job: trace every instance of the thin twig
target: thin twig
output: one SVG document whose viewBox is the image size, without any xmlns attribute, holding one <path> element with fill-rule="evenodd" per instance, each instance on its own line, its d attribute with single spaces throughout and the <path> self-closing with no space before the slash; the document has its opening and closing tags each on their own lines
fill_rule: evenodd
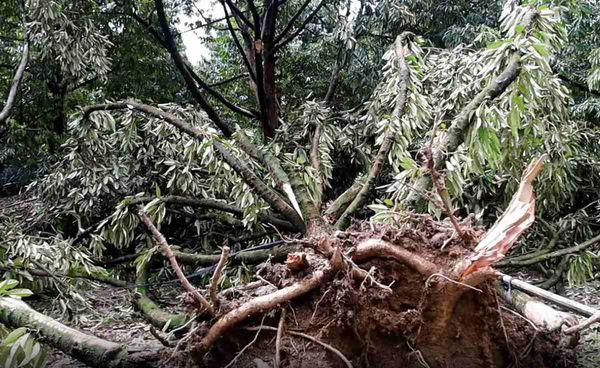
<svg viewBox="0 0 600 368">
<path fill-rule="evenodd" d="M 279 320 L 278 328 L 276 336 L 276 350 L 275 357 L 274 368 L 278 368 L 280 367 L 281 357 L 281 343 L 284 330 L 285 326 L 286 308 L 284 307 L 281 311 L 280 322 Z"/>
<path fill-rule="evenodd" d="M 532 327 L 534 329 L 534 333 L 530 341 L 525 348 L 516 361 L 517 362 L 521 361 L 527 354 L 530 350 L 537 336 L 539 330 L 537 326 L 530 320 L 524 316 L 517 312 L 506 307 L 502 306 L 501 307 L 502 309 L 507 311 L 523 319 L 529 323 Z M 512 363 L 509 367 L 510 368 L 514 367 Z"/>
<path fill-rule="evenodd" d="M 343 255 L 344 260 L 350 264 L 354 269 L 359 270 L 362 274 L 364 271 L 365 275 L 365 280 L 370 279 L 372 285 L 374 284 L 387 292 L 391 293 L 393 292 L 391 288 L 392 285 L 394 284 L 395 280 L 389 285 L 385 285 L 379 282 L 372 276 L 371 271 L 374 267 L 371 268 L 369 272 L 367 272 L 363 269 L 358 266 L 351 258 L 345 255 Z M 361 283 L 360 287 L 362 288 L 364 281 L 363 279 L 363 283 Z"/>
<path fill-rule="evenodd" d="M 463 286 L 478 292 L 482 294 L 482 290 L 474 287 L 470 285 L 454 280 L 453 280 L 442 274 L 438 273 L 434 273 L 429 276 L 425 284 L 428 285 L 432 278 L 437 277 L 435 276 L 440 277 L 452 283 Z"/>
<path fill-rule="evenodd" d="M 152 221 L 141 208 L 138 212 L 139 219 L 143 222 L 153 235 L 156 240 L 159 244 L 163 253 L 168 259 L 171 265 L 185 290 L 188 291 L 195 301 L 207 312 L 212 315 L 214 315 L 214 310 L 210 303 L 201 295 L 189 281 L 184 274 L 179 265 L 174 254 L 166 240 L 166 239 L 155 226 Z"/>
<path fill-rule="evenodd" d="M 426 368 L 430 368 L 430 367 L 424 358 L 422 352 L 419 350 L 414 349 L 410 344 L 408 340 L 406 342 L 409 348 L 417 357 L 418 362 L 424 367 Z"/>
<path fill-rule="evenodd" d="M 329 292 L 332 289 L 327 289 L 329 290 L 326 290 L 316 304 L 313 313 L 309 322 L 309 324 L 312 323 L 313 320 L 316 315 L 318 308 L 318 307 L 321 302 Z"/>
<path fill-rule="evenodd" d="M 452 224 L 461 238 L 464 239 L 465 234 L 454 215 L 454 211 L 447 197 L 447 191 L 443 182 L 442 182 L 436 169 L 433 154 L 433 144 L 439 121 L 438 117 L 436 117 L 434 122 L 428 147 L 426 153 L 428 169 L 432 178 L 432 182 L 442 202 L 446 216 L 449 218 Z"/>
<path fill-rule="evenodd" d="M 216 311 L 219 307 L 219 300 L 217 295 L 218 283 L 222 273 L 226 265 L 228 259 L 230 248 L 226 246 L 223 246 L 221 256 L 211 279 L 211 285 L 210 283 L 209 293 L 213 307 Z"/>
<path fill-rule="evenodd" d="M 253 340 L 250 342 L 241 350 L 238 353 L 224 368 L 228 368 L 232 366 L 243 353 L 256 342 L 260 333 L 262 329 L 265 329 L 269 326 L 264 326 L 264 321 L 266 317 L 266 313 L 261 320 L 261 325 L 256 328 L 255 331 L 258 331 L 257 332 Z"/>
<path fill-rule="evenodd" d="M 172 347 L 171 343 L 165 338 L 159 334 L 159 332 L 152 326 L 150 326 L 150 332 L 162 345 L 169 348 Z"/>
<path fill-rule="evenodd" d="M 504 322 L 501 310 L 501 306 L 499 301 L 497 292 L 494 293 L 496 303 L 497 305 L 497 309 L 500 321 L 500 324 L 502 328 L 508 350 L 509 350 L 513 358 L 513 362 L 517 360 L 517 356 L 516 355 L 511 347 L 510 343 Z"/>
<path fill-rule="evenodd" d="M 316 338 L 306 334 L 300 332 L 292 331 L 288 331 L 289 334 L 296 336 L 302 337 L 322 346 L 336 355 L 345 363 L 346 367 L 353 368 L 353 366 L 351 362 L 337 349 L 328 344 L 327 344 Z M 246 330 L 251 331 L 256 331 L 260 329 L 271 331 L 277 331 L 278 329 L 274 327 L 268 326 L 260 326 L 258 327 L 247 327 Z"/>
<path fill-rule="evenodd" d="M 600 321 L 600 311 L 589 318 L 585 320 L 579 324 L 568 328 L 563 331 L 567 334 L 572 334 L 578 332 L 579 332 L 584 329 L 595 323 Z"/>
</svg>

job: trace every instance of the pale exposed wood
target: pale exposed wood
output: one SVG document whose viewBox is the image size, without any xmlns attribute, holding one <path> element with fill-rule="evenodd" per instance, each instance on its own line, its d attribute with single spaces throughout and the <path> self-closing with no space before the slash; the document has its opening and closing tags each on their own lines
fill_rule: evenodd
<svg viewBox="0 0 600 368">
<path fill-rule="evenodd" d="M 488 230 L 484 236 L 479 242 L 473 254 L 470 259 L 470 265 L 466 268 L 462 274 L 463 278 L 477 270 L 486 268 L 504 258 L 514 243 L 515 243 L 525 230 L 529 228 L 535 219 L 535 196 L 533 188 L 533 182 L 541 170 L 548 155 L 544 154 L 531 162 L 523 173 L 519 187 L 505 211 L 496 221 L 492 228 Z"/>
<path fill-rule="evenodd" d="M 553 293 L 525 282 L 521 280 L 515 279 L 507 275 L 503 275 L 503 282 L 511 285 L 512 288 L 522 291 L 528 294 L 533 295 L 539 298 L 557 305 L 561 307 L 572 311 L 586 317 L 590 317 L 600 312 L 593 308 Z"/>
<path fill-rule="evenodd" d="M 209 288 L 211 301 L 215 310 L 219 308 L 219 300 L 217 294 L 218 287 L 218 283 L 227 262 L 229 254 L 230 248 L 226 246 L 224 246 L 218 263 L 211 279 L 210 290 Z"/>
<path fill-rule="evenodd" d="M 16 101 L 16 97 L 20 83 L 25 73 L 25 71 L 29 58 L 29 44 L 25 41 L 22 54 L 21 59 L 16 71 L 5 103 L 0 113 L 0 124 L 4 123 L 8 119 Z"/>
<path fill-rule="evenodd" d="M 566 329 L 564 332 L 567 334 L 571 334 L 582 331 L 582 330 L 587 328 L 593 324 L 599 322 L 600 322 L 600 312 L 597 312 L 596 314 L 577 325 Z"/>
</svg>

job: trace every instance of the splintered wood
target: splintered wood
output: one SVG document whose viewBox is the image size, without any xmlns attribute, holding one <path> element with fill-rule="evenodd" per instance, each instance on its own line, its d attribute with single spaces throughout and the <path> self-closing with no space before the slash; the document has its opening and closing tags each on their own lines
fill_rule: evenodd
<svg viewBox="0 0 600 368">
<path fill-rule="evenodd" d="M 528 166 L 522 175 L 521 181 L 518 189 L 506 210 L 498 219 L 494 225 L 484 236 L 480 241 L 475 249 L 474 254 L 470 259 L 470 263 L 462 274 L 462 278 L 479 270 L 484 269 L 504 258 L 512 246 L 518 239 L 524 231 L 530 227 L 535 218 L 535 196 L 533 188 L 533 182 L 543 167 L 548 155 L 545 154 L 540 157 L 533 160 Z"/>
</svg>

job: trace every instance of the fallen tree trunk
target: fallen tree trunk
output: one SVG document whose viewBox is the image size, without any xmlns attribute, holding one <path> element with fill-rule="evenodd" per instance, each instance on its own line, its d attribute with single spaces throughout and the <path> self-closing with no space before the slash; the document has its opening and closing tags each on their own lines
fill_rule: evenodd
<svg viewBox="0 0 600 368">
<path fill-rule="evenodd" d="M 500 285 L 497 289 L 499 293 L 510 306 L 538 327 L 548 331 L 555 331 L 560 329 L 564 326 L 570 326 L 577 322 L 575 317 L 568 313 L 556 310 L 520 291 L 516 290 L 507 291 Z"/>
<path fill-rule="evenodd" d="M 507 275 L 503 275 L 503 282 L 510 285 L 511 287 L 538 297 L 575 312 L 586 317 L 591 317 L 599 312 L 595 309 L 561 296 L 527 283 L 521 280 L 515 279 Z"/>
<path fill-rule="evenodd" d="M 47 316 L 36 311 L 23 302 L 12 298 L 2 297 L 0 301 L 0 322 L 13 328 L 28 327 L 43 342 L 73 357 L 90 366 L 105 368 L 158 367 L 159 352 L 155 350 L 123 344 L 113 342 L 89 335 L 65 325 Z"/>
<path fill-rule="evenodd" d="M 186 314 L 172 314 L 167 312 L 162 309 L 152 300 L 147 295 L 146 285 L 148 281 L 148 264 L 146 264 L 139 268 L 136 278 L 136 290 L 137 294 L 134 300 L 134 305 L 152 325 L 162 330 L 166 324 L 169 323 L 169 329 L 176 329 L 181 328 L 185 325 L 189 318 Z"/>
</svg>

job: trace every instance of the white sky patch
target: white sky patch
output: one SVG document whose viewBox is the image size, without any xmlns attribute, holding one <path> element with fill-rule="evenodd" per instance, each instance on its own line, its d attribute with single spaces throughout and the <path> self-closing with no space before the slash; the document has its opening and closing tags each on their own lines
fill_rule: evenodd
<svg viewBox="0 0 600 368">
<path fill-rule="evenodd" d="M 189 16 L 180 12 L 179 17 L 180 21 L 177 26 L 178 31 L 181 33 L 182 40 L 185 47 L 185 53 L 189 61 L 194 65 L 203 60 L 210 58 L 210 51 L 201 39 L 201 37 L 207 36 L 207 31 L 205 27 L 194 30 L 190 30 L 190 26 L 185 24 L 193 24 L 198 21 L 204 23 L 204 20 L 197 14 Z M 204 16 L 211 19 L 218 19 L 224 17 L 224 13 L 222 8 L 218 3 L 206 0 L 196 0 L 195 5 L 198 10 L 201 11 Z"/>
</svg>

